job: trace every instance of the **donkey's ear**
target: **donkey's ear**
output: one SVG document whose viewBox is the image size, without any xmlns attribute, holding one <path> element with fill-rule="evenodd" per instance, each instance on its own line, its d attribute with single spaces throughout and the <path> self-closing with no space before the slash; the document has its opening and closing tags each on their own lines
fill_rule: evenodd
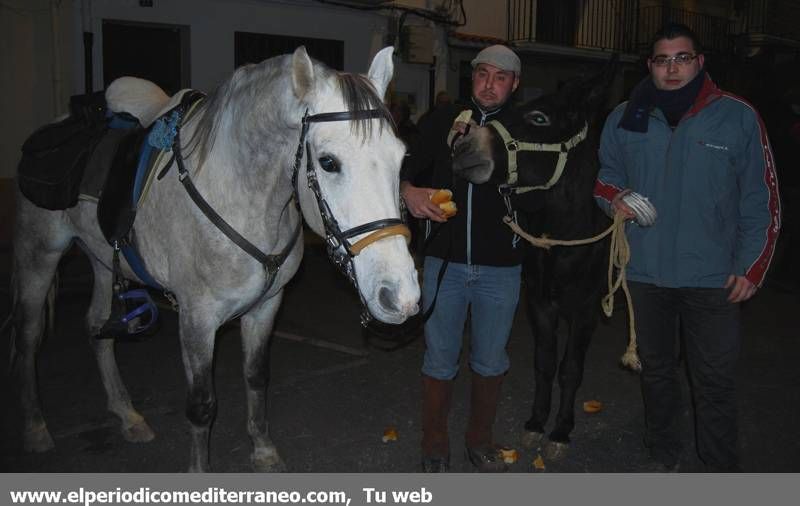
<svg viewBox="0 0 800 506">
<path fill-rule="evenodd" d="M 300 46 L 294 52 L 292 56 L 292 85 L 294 94 L 301 101 L 312 88 L 314 79 L 314 71 L 312 62 L 308 55 L 304 46 Z"/>
<path fill-rule="evenodd" d="M 393 63 L 392 56 L 394 48 L 390 46 L 383 49 L 376 54 L 370 66 L 368 73 L 368 77 L 372 83 L 380 97 L 383 98 L 389 83 L 393 75 Z"/>
<path fill-rule="evenodd" d="M 618 53 L 613 53 L 600 72 L 586 81 L 584 95 L 587 102 L 594 110 L 603 107 L 609 95 L 611 86 L 619 68 L 619 57 Z"/>
</svg>

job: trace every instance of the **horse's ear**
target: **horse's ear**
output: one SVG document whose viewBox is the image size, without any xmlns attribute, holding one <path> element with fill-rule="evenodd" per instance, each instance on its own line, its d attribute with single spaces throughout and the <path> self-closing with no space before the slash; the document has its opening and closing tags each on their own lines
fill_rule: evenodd
<svg viewBox="0 0 800 506">
<path fill-rule="evenodd" d="M 389 83 L 393 75 L 393 63 L 392 56 L 394 48 L 390 46 L 383 49 L 376 54 L 370 66 L 368 73 L 368 77 L 372 83 L 381 98 L 383 98 Z"/>
<path fill-rule="evenodd" d="M 312 88 L 314 79 L 314 71 L 312 62 L 306 51 L 305 46 L 300 46 L 294 52 L 292 58 L 292 84 L 294 93 L 297 98 L 302 100 Z"/>
</svg>

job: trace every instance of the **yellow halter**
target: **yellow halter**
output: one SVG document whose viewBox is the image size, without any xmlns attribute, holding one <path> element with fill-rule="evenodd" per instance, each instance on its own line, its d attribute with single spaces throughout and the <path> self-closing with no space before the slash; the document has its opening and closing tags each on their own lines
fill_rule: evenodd
<svg viewBox="0 0 800 506">
<path fill-rule="evenodd" d="M 584 123 L 583 128 L 574 136 L 565 142 L 552 144 L 523 142 L 514 139 L 504 126 L 498 120 L 492 120 L 487 124 L 493 127 L 503 140 L 508 156 L 508 174 L 507 185 L 512 193 L 523 193 L 533 190 L 547 190 L 557 183 L 563 173 L 568 157 L 569 151 L 587 138 L 588 124 Z M 559 153 L 555 171 L 549 180 L 543 185 L 523 187 L 514 187 L 518 180 L 517 151 L 548 152 L 555 152 Z"/>
</svg>

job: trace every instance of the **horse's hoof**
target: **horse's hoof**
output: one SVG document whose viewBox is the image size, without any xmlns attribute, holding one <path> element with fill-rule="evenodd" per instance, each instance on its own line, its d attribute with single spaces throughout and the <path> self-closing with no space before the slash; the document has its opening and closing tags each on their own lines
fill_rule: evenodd
<svg viewBox="0 0 800 506">
<path fill-rule="evenodd" d="M 566 443 L 549 440 L 545 442 L 543 449 L 543 454 L 546 459 L 552 461 L 560 460 L 566 455 L 570 445 Z"/>
<path fill-rule="evenodd" d="M 278 454 L 276 450 L 272 449 L 273 450 L 267 450 L 255 451 L 251 456 L 251 463 L 254 472 L 261 473 L 281 473 L 286 472 L 286 465 Z"/>
<path fill-rule="evenodd" d="M 539 432 L 529 431 L 525 430 L 521 435 L 520 440 L 523 447 L 527 449 L 533 449 L 539 447 L 544 437 L 544 432 Z"/>
<path fill-rule="evenodd" d="M 55 446 L 54 442 L 48 431 L 46 426 L 44 425 L 36 429 L 26 432 L 23 437 L 23 448 L 25 452 L 42 453 L 53 449 Z"/>
<path fill-rule="evenodd" d="M 155 434 L 146 422 L 144 420 L 128 427 L 122 427 L 122 436 L 127 442 L 136 443 L 144 443 L 152 441 L 155 437 Z"/>
</svg>

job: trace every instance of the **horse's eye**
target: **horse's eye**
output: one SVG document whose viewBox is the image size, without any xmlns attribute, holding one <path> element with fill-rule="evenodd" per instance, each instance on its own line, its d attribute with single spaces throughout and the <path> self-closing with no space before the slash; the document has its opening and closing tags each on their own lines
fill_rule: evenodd
<svg viewBox="0 0 800 506">
<path fill-rule="evenodd" d="M 540 111 L 533 111 L 526 114 L 525 118 L 528 123 L 534 126 L 548 126 L 551 124 L 548 116 L 544 113 Z"/>
<path fill-rule="evenodd" d="M 330 156 L 323 156 L 318 159 L 321 168 L 325 171 L 331 173 L 336 173 L 340 171 L 340 166 L 337 160 Z"/>
</svg>

